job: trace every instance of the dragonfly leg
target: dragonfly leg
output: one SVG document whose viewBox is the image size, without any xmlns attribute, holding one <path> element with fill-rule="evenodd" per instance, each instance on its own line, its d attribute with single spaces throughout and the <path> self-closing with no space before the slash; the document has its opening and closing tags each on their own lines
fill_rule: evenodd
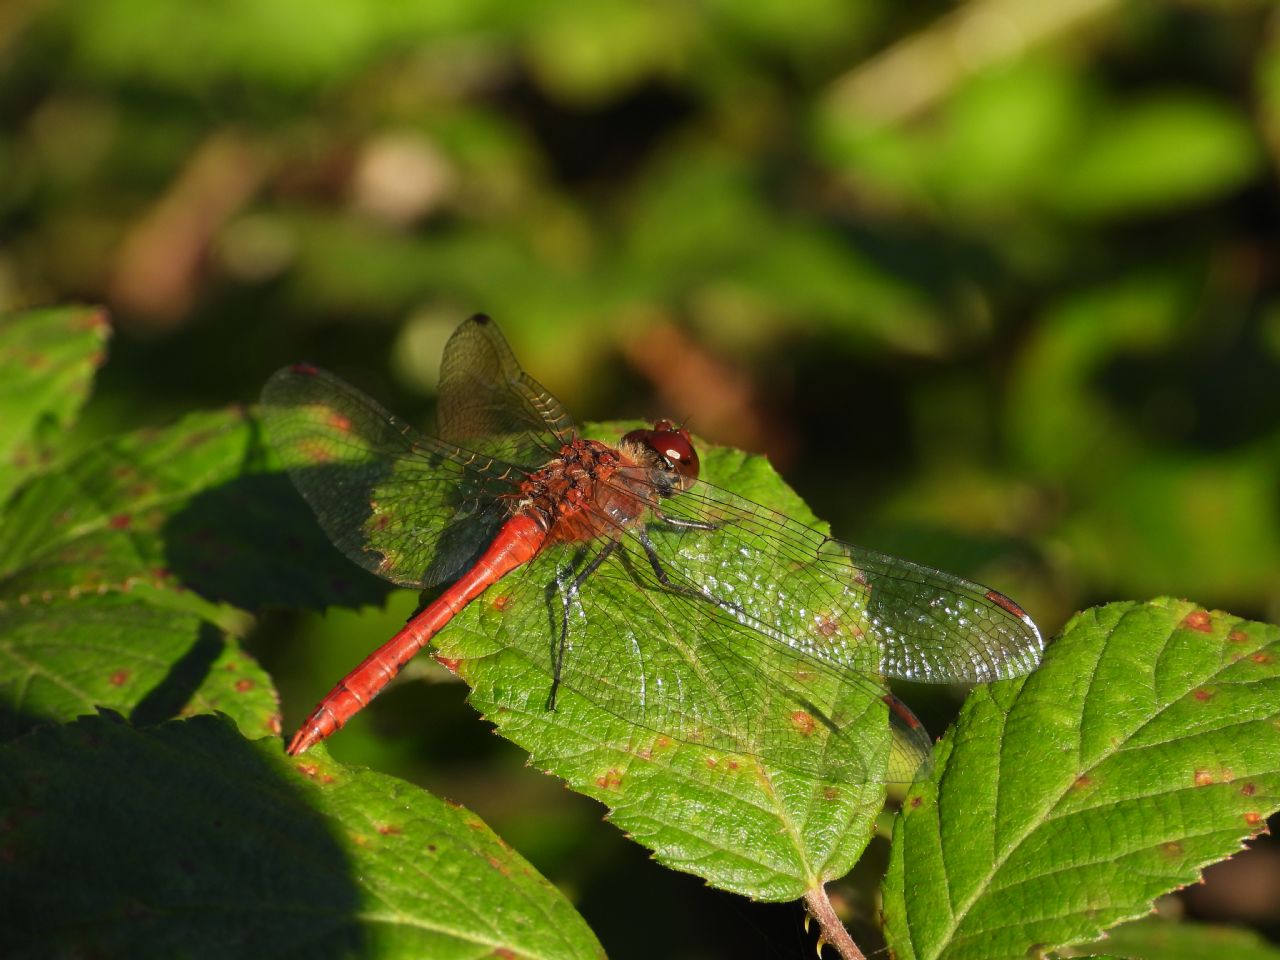
<svg viewBox="0 0 1280 960">
<path fill-rule="evenodd" d="M 686 586 L 673 582 L 665 569 L 655 547 L 646 530 L 642 528 L 636 531 L 636 536 L 643 547 L 651 567 L 660 584 L 666 589 L 710 603 L 736 616 L 742 613 L 741 609 L 734 604 L 717 597 L 704 588 Z M 666 522 L 671 518 L 661 518 Z M 697 529 L 702 529 L 703 525 L 699 525 Z M 689 525 L 696 522 L 688 521 Z M 705 526 L 715 529 L 712 525 Z"/>
<path fill-rule="evenodd" d="M 561 632 L 553 658 L 553 682 L 546 706 L 546 710 L 554 710 L 560 681 L 569 628 L 569 617 L 571 608 L 583 584 L 618 547 L 618 541 L 610 540 L 581 572 L 570 582 L 566 584 L 568 573 L 562 578 L 557 578 L 557 587 L 562 603 Z"/>
</svg>

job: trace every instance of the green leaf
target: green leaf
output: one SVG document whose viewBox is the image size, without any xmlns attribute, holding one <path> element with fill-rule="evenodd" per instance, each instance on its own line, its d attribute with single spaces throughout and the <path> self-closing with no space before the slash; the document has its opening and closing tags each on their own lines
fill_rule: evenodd
<svg viewBox="0 0 1280 960">
<path fill-rule="evenodd" d="M 99 444 L 58 469 L 32 480 L 11 503 L 0 524 L 0 735 L 11 736 L 38 722 L 64 721 L 103 705 L 143 721 L 156 721 L 186 711 L 220 709 L 234 716 L 251 735 L 280 729 L 273 685 L 233 637 L 247 630 L 248 619 L 222 601 L 252 608 L 264 596 L 317 605 L 344 594 L 337 585 L 359 583 L 359 576 L 315 533 L 285 542 L 286 549 L 307 552 L 319 561 L 303 575 L 279 553 L 280 543 L 266 521 L 284 509 L 302 513 L 285 478 L 264 473 L 255 424 L 238 411 L 195 415 L 166 430 L 145 430 Z M 378 596 L 384 588 L 378 587 L 357 596 Z"/>
<path fill-rule="evenodd" d="M 1168 95 L 1113 111 L 1101 121 L 1073 156 L 1065 156 L 1055 168 L 1056 176 L 1048 182 L 1049 200 L 1071 214 L 1101 217 L 1133 215 L 1211 199 L 1239 186 L 1250 178 L 1263 160 L 1260 146 L 1245 119 L 1224 104 L 1198 95 Z"/>
<path fill-rule="evenodd" d="M 892 944 L 899 958 L 977 958 L 1023 956 L 1034 947 L 1085 941 L 1119 920 L 1147 914 L 1155 897 L 1195 880 L 1201 868 L 1240 849 L 1242 839 L 1261 830 L 1280 800 L 1280 628 L 1203 610 L 1186 601 L 1160 600 L 1144 604 L 1118 603 L 1086 611 L 1072 620 L 1031 677 L 975 689 L 954 728 L 940 743 L 932 776 L 912 788 L 896 826 L 883 907 Z"/>
<path fill-rule="evenodd" d="M 300 761 L 286 758 L 274 738 L 248 742 L 223 718 L 200 717 L 140 731 L 102 717 L 88 717 L 66 727 L 42 729 L 0 750 L 0 950 L 6 957 L 127 956 L 132 958 L 311 956 L 579 958 L 604 955 L 590 931 L 561 894 L 472 814 L 387 776 L 336 764 L 319 753 Z"/>
<path fill-rule="evenodd" d="M 243 648 L 239 639 L 198 614 L 170 605 L 170 591 L 141 583 L 128 594 L 95 594 L 66 602 L 7 604 L 0 608 L 0 740 L 8 740 L 38 724 L 64 722 L 103 707 L 127 713 L 133 722 L 145 724 L 191 713 L 221 711 L 231 716 L 249 736 L 280 732 L 278 701 L 270 678 Z"/>
<path fill-rule="evenodd" d="M 254 611 L 265 602 L 322 607 L 336 598 L 358 604 L 381 599 L 387 588 L 353 570 L 314 528 L 287 479 L 279 475 L 258 438 L 257 423 L 238 410 L 195 414 L 164 430 L 147 429 L 105 441 L 58 470 L 37 478 L 10 504 L 0 534 L 0 599 L 75 599 L 90 593 L 126 590 L 140 581 L 172 586 L 170 603 L 206 615 L 223 603 Z M 281 512 L 294 534 L 282 539 L 278 534 Z M 296 560 L 307 557 L 307 571 L 298 571 Z"/>
<path fill-rule="evenodd" d="M 1253 931 L 1225 926 L 1173 922 L 1157 918 L 1146 918 L 1114 928 L 1101 940 L 1091 946 L 1095 949 L 1105 949 L 1112 955 L 1129 960 L 1203 960 L 1208 957 L 1220 957 L 1232 960 L 1280 960 L 1280 950 Z"/>
<path fill-rule="evenodd" d="M 574 652 L 567 653 L 554 711 L 546 709 L 551 682 L 551 654 L 542 641 L 531 642 L 527 637 L 548 636 L 545 608 L 520 610 L 500 583 L 464 610 L 435 641 L 437 656 L 472 685 L 471 702 L 507 737 L 531 752 L 531 762 L 610 807 L 610 819 L 665 864 L 700 876 L 716 886 L 763 900 L 789 900 L 849 871 L 869 840 L 884 799 L 891 740 L 886 708 L 867 681 L 829 682 L 827 677 L 806 677 L 813 703 L 843 703 L 852 717 L 840 739 L 794 707 L 801 682 L 790 676 L 796 665 L 763 648 L 754 662 L 729 656 L 733 640 L 713 618 L 696 620 L 699 655 L 681 663 L 643 632 L 628 629 L 627 624 L 666 622 L 686 608 L 657 612 L 653 593 L 628 583 L 599 588 L 593 616 L 607 616 L 612 629 L 592 632 L 592 662 L 619 664 L 611 682 L 622 696 L 645 702 L 638 660 L 651 682 L 682 686 L 691 703 L 723 704 L 728 725 L 760 703 L 777 713 L 777 743 L 788 737 L 786 760 L 736 752 L 717 742 L 715 720 L 709 721 L 707 743 L 680 742 L 662 734 L 661 718 L 645 729 L 574 690 Z M 704 478 L 810 523 L 813 515 L 762 458 L 723 448 L 701 447 Z M 833 751 L 862 744 L 867 755 L 847 758 L 866 773 L 861 779 L 802 772 L 834 768 Z M 553 583 L 562 560 L 548 550 L 518 575 L 538 584 Z M 736 575 L 733 557 L 719 557 L 718 572 L 728 580 Z M 614 424 L 587 433 L 616 442 L 622 429 Z M 774 584 L 780 594 L 805 588 L 802 574 L 795 583 Z M 713 662 L 710 650 L 720 650 L 727 659 Z"/>
<path fill-rule="evenodd" d="M 86 397 L 96 369 L 101 363 L 110 329 L 103 311 L 94 308 L 68 307 L 32 311 L 0 317 L 0 502 L 27 476 L 38 469 L 49 452 L 41 446 L 39 434 L 49 428 L 65 429 L 72 423 Z"/>
</svg>

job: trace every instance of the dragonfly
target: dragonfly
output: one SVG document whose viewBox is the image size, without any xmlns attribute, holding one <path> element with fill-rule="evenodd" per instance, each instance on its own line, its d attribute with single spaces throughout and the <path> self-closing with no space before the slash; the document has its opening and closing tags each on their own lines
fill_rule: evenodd
<svg viewBox="0 0 1280 960">
<path fill-rule="evenodd" d="M 498 647 L 543 683 L 537 696 L 499 684 L 512 710 L 556 712 L 558 700 L 571 693 L 651 743 L 688 744 L 830 781 L 908 781 L 928 760 L 931 740 L 908 706 L 888 691 L 886 677 L 934 683 L 986 682 L 1030 672 L 1045 646 L 1032 617 L 1003 593 L 959 577 L 835 539 L 820 525 L 778 511 L 703 478 L 700 456 L 688 429 L 663 418 L 612 443 L 585 437 L 557 399 L 522 369 L 494 321 L 480 313 L 460 324 L 443 351 L 435 434 L 424 435 L 342 380 L 308 364 L 282 368 L 265 384 L 260 410 L 268 439 L 328 537 L 349 559 L 397 585 L 440 592 L 324 697 L 291 739 L 287 752 L 297 756 L 336 732 L 375 697 L 419 651 L 435 643 L 437 659 L 456 670 L 459 659 L 440 653 L 452 621 L 482 598 L 498 621 Z"/>
</svg>

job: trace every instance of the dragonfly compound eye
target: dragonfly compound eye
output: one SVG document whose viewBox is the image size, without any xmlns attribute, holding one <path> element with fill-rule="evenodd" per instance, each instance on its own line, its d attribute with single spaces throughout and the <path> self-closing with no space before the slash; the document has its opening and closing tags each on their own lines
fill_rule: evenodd
<svg viewBox="0 0 1280 960">
<path fill-rule="evenodd" d="M 698 477 L 700 466 L 699 459 L 687 429 L 679 427 L 664 419 L 656 422 L 651 430 L 634 430 L 624 436 L 623 442 L 637 444 L 651 452 L 656 465 L 663 467 L 672 473 L 674 492 L 688 489 Z"/>
</svg>

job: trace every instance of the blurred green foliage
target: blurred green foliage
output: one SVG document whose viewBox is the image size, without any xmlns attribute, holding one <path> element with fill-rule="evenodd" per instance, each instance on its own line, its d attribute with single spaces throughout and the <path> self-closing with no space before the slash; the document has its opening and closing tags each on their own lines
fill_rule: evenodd
<svg viewBox="0 0 1280 960">
<path fill-rule="evenodd" d="M 1014 596 L 1052 633 L 1071 611 L 1097 601 L 1174 593 L 1264 621 L 1280 619 L 1280 16 L 1268 1 L 981 0 L 966 5 L 808 0 L 508 4 L 374 0 L 179 3 L 175 0 L 15 0 L 0 7 L 0 309 L 79 300 L 107 305 L 118 332 L 72 447 L 129 425 L 164 422 L 191 408 L 250 400 L 275 366 L 305 357 L 335 369 L 411 419 L 426 416 L 443 339 L 463 315 L 485 309 L 500 320 L 524 364 L 584 418 L 687 414 L 699 434 L 767 453 L 842 536 L 986 581 Z M 645 859 L 595 823 L 596 807 L 518 774 L 519 753 L 488 738 L 440 738 L 469 721 L 456 686 L 409 684 L 387 695 L 334 749 L 418 777 L 471 804 L 551 876 L 586 897 L 582 907 L 612 953 L 625 956 L 625 936 L 609 930 L 607 892 Z M 259 648 L 295 718 L 397 618 L 343 620 L 343 629 L 275 616 L 260 627 Z M 683 916 L 692 884 L 677 879 L 651 902 Z"/>
</svg>

